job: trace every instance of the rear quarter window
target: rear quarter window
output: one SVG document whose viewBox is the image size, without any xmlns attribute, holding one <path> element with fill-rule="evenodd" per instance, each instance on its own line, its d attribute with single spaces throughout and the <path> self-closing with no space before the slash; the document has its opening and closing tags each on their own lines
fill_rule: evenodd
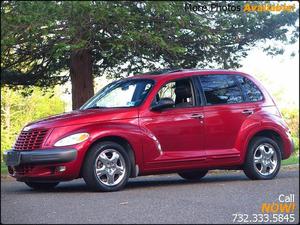
<svg viewBox="0 0 300 225">
<path fill-rule="evenodd" d="M 260 101 L 263 100 L 263 95 L 261 91 L 259 89 L 254 82 L 247 78 L 242 76 L 236 76 L 239 83 L 240 83 L 241 87 L 246 95 L 247 101 L 254 102 Z"/>
</svg>

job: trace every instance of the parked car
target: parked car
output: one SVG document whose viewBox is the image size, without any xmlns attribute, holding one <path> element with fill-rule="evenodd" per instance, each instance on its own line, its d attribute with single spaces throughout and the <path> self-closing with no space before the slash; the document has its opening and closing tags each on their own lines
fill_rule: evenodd
<svg viewBox="0 0 300 225">
<path fill-rule="evenodd" d="M 106 86 L 77 110 L 48 118 L 28 124 L 21 132 L 12 150 L 6 152 L 4 157 L 11 176 L 35 189 L 53 188 L 61 181 L 71 180 L 82 177 L 90 189 L 98 191 L 115 191 L 124 188 L 129 178 L 145 175 L 176 172 L 186 180 L 198 180 L 205 176 L 210 169 L 242 169 L 250 179 L 272 179 L 277 175 L 283 159 L 287 159 L 293 151 L 293 144 L 290 132 L 272 98 L 259 82 L 249 75 L 241 72 L 225 70 L 192 70 L 167 70 L 139 75 L 116 81 Z"/>
</svg>

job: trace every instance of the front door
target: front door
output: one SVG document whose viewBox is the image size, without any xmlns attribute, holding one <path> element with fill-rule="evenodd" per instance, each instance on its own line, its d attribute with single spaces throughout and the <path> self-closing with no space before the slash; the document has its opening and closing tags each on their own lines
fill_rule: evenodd
<svg viewBox="0 0 300 225">
<path fill-rule="evenodd" d="M 168 108 L 157 111 L 150 111 L 143 115 L 141 115 L 140 122 L 141 127 L 146 130 L 156 143 L 156 149 L 152 149 L 150 145 L 144 146 L 144 153 L 145 165 L 151 166 L 155 165 L 160 166 L 178 167 L 183 166 L 189 160 L 191 160 L 198 163 L 205 160 L 205 153 L 203 150 L 204 145 L 203 144 L 203 108 L 200 106 L 196 106 L 195 90 L 191 78 L 185 78 L 169 82 L 161 87 L 152 103 L 152 106 L 164 99 L 172 100 L 174 104 L 173 108 Z"/>
</svg>

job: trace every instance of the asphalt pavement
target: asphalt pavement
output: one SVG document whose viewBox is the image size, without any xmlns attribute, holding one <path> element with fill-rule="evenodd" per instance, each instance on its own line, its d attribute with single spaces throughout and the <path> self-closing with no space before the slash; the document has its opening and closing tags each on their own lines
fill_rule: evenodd
<svg viewBox="0 0 300 225">
<path fill-rule="evenodd" d="M 294 224 L 299 221 L 299 168 L 281 170 L 276 179 L 264 181 L 254 181 L 247 179 L 243 172 L 215 173 L 211 172 L 199 182 L 187 182 L 175 174 L 155 176 L 148 176 L 131 179 L 124 190 L 110 193 L 90 192 L 82 179 L 60 183 L 55 190 L 39 192 L 32 190 L 24 184 L 10 179 L 1 180 L 1 223 L 31 223 L 35 224 L 44 223 L 59 223 L 63 224 L 74 223 L 180 223 L 233 223 L 234 214 L 238 213 L 251 215 L 261 213 L 261 207 L 263 203 L 277 202 L 280 194 L 288 195 L 295 194 L 296 207 Z"/>
</svg>

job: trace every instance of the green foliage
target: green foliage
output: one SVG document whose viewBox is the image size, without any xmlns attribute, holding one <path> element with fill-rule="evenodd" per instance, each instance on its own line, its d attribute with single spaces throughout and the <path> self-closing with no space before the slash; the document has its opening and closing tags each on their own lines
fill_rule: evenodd
<svg viewBox="0 0 300 225">
<path fill-rule="evenodd" d="M 298 12 L 276 14 L 268 12 L 253 12 L 249 13 L 239 12 L 222 12 L 214 13 L 186 11 L 185 4 L 208 4 L 203 2 L 151 2 L 85 1 L 81 2 L 65 1 L 3 1 L 1 5 L 1 76 L 2 84 L 49 86 L 66 82 L 70 77 L 60 73 L 68 68 L 71 53 L 80 49 L 88 49 L 93 57 L 93 76 L 100 76 L 105 72 L 112 77 L 119 77 L 124 72 L 131 74 L 159 67 L 181 67 L 185 68 L 198 67 L 213 67 L 236 68 L 241 58 L 246 56 L 248 50 L 259 42 L 269 39 L 279 40 L 283 43 L 295 42 L 298 37 L 298 27 L 294 24 L 298 18 Z M 265 46 L 265 50 L 277 54 L 282 52 L 273 47 Z M 288 30 L 293 35 L 287 36 Z M 264 4 L 262 1 L 254 4 Z M 244 1 L 237 4 L 244 5 Z M 238 2 L 226 2 L 236 4 Z"/>
<path fill-rule="evenodd" d="M 8 173 L 6 164 L 3 162 L 1 162 L 1 176 L 4 176 L 8 174 L 6 173 Z"/>
<path fill-rule="evenodd" d="M 281 110 L 282 116 L 283 116 L 291 131 L 293 137 L 298 138 L 297 144 L 299 145 L 299 108 L 295 108 L 291 109 L 290 108 L 286 108 Z"/>
<path fill-rule="evenodd" d="M 64 112 L 64 102 L 57 97 L 50 97 L 54 94 L 50 92 L 44 92 L 38 88 L 34 88 L 34 92 L 28 96 L 23 96 L 22 92 L 18 91 L 5 87 L 1 87 L 1 156 L 3 151 L 11 148 L 17 136 L 22 128 L 28 123 L 41 118 L 47 117 L 47 116 Z"/>
<path fill-rule="evenodd" d="M 299 166 L 299 154 L 293 154 L 287 159 L 282 161 L 282 165 L 284 166 L 285 165 L 291 165 L 298 164 Z"/>
<path fill-rule="evenodd" d="M 299 158 L 299 137 L 295 137 L 294 135 L 293 140 L 294 144 L 295 154 L 298 155 Z"/>
<path fill-rule="evenodd" d="M 295 163 L 299 164 L 299 108 L 293 108 L 295 109 L 287 108 L 286 108 L 281 110 L 282 115 L 288 126 L 290 128 L 294 144 L 294 147 L 295 151 L 290 158 L 285 161 L 283 161 L 285 165 L 286 164 L 295 164 Z"/>
</svg>

